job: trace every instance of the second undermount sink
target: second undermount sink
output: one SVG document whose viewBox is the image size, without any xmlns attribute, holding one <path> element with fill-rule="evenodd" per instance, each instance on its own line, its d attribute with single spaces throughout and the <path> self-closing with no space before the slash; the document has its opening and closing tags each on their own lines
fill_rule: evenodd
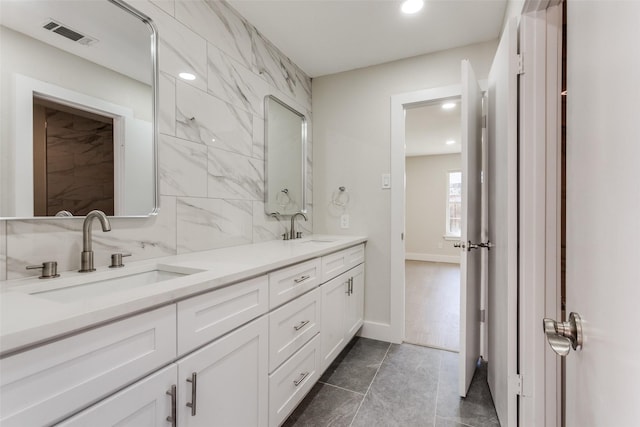
<svg viewBox="0 0 640 427">
<path fill-rule="evenodd" d="M 99 273 L 92 277 L 86 277 L 87 280 L 71 280 L 66 284 L 52 288 L 28 292 L 31 295 L 53 301 L 65 303 L 92 298 L 152 285 L 169 280 L 184 277 L 188 275 L 205 271 L 200 269 L 186 268 L 178 268 L 160 265 L 153 265 L 143 269 L 139 269 L 129 272 L 117 272 L 117 277 L 109 277 L 111 272 Z"/>
</svg>

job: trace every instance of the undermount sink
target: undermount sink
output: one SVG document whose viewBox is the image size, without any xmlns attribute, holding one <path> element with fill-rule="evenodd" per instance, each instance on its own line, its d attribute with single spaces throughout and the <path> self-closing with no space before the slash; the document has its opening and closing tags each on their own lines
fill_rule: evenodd
<svg viewBox="0 0 640 427">
<path fill-rule="evenodd" d="M 317 238 L 315 239 L 304 240 L 299 243 L 332 243 L 336 241 L 337 240 L 332 239 L 328 239 Z"/>
<path fill-rule="evenodd" d="M 142 270 L 138 269 L 124 274 L 118 270 L 116 277 L 107 277 L 111 272 L 98 273 L 100 277 L 86 277 L 87 281 L 76 278 L 65 285 L 47 289 L 27 292 L 31 295 L 53 301 L 66 303 L 89 298 L 93 298 L 119 292 L 152 285 L 165 281 L 204 271 L 200 269 L 184 268 L 176 268 L 169 266 L 154 265 Z"/>
</svg>

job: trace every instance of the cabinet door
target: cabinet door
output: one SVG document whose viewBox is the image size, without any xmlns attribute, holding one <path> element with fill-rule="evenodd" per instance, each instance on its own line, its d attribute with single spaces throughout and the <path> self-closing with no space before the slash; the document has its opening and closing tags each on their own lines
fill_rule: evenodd
<svg viewBox="0 0 640 427">
<path fill-rule="evenodd" d="M 359 265 L 347 273 L 352 282 L 350 287 L 351 291 L 347 294 L 346 303 L 345 319 L 346 333 L 346 341 L 350 340 L 356 333 L 363 323 L 364 311 L 364 264 Z"/>
<path fill-rule="evenodd" d="M 212 427 L 216 426 L 231 427 L 266 426 L 268 421 L 268 318 L 264 316 L 210 344 L 190 355 L 178 361 L 178 425 L 182 427 Z"/>
<path fill-rule="evenodd" d="M 342 274 L 321 286 L 322 292 L 321 310 L 322 312 L 321 322 L 322 350 L 322 370 L 326 369 L 333 360 L 339 353 L 345 345 L 345 314 L 346 294 L 348 290 L 348 274 Z"/>
<path fill-rule="evenodd" d="M 177 376 L 177 368 L 175 364 L 170 366 L 139 381 L 110 397 L 66 420 L 56 426 L 61 427 L 110 427 L 114 426 L 123 427 L 148 427 L 167 426 L 171 425 L 167 418 L 172 415 L 171 395 L 166 393 L 171 391 L 171 387 L 176 384 Z"/>
</svg>

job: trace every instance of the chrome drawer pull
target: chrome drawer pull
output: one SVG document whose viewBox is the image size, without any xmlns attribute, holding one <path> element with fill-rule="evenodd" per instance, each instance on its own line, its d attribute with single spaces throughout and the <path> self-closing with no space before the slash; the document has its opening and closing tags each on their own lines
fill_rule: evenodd
<svg viewBox="0 0 640 427">
<path fill-rule="evenodd" d="M 301 373 L 299 378 L 293 381 L 293 382 L 296 387 L 300 385 L 309 374 L 308 370 L 307 372 Z"/>
<path fill-rule="evenodd" d="M 304 281 L 310 278 L 312 276 L 308 275 L 304 275 L 296 279 L 294 279 L 295 284 L 296 283 L 299 283 Z"/>
<path fill-rule="evenodd" d="M 187 407 L 191 408 L 191 415 L 194 416 L 196 415 L 196 410 L 197 388 L 197 373 L 193 371 L 191 378 L 187 378 L 186 381 L 191 383 L 191 402 L 187 402 L 186 405 Z"/>
<path fill-rule="evenodd" d="M 297 331 L 301 329 L 310 322 L 308 321 L 310 320 L 304 320 L 306 321 L 301 321 L 299 324 L 294 326 L 294 329 Z"/>
<path fill-rule="evenodd" d="M 171 396 L 171 415 L 166 417 L 166 421 L 171 423 L 171 427 L 176 427 L 177 419 L 177 410 L 176 403 L 177 393 L 177 389 L 176 385 L 172 385 L 170 390 L 169 390 L 165 393 L 170 396 Z"/>
</svg>

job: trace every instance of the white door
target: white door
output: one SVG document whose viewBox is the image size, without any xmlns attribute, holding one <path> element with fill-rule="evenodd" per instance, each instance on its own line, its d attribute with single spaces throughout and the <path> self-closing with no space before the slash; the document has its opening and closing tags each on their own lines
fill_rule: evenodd
<svg viewBox="0 0 640 427">
<path fill-rule="evenodd" d="M 488 253 L 488 338 L 488 374 L 487 379 L 500 423 L 504 426 L 515 426 L 517 421 L 516 393 L 517 355 L 517 258 L 518 254 L 517 245 L 518 221 L 517 200 L 518 181 L 517 124 L 518 99 L 517 86 L 517 23 L 515 18 L 507 22 L 488 76 L 488 154 L 488 236 L 493 246 Z"/>
<path fill-rule="evenodd" d="M 482 94 L 469 61 L 462 60 L 462 92 L 461 96 L 462 114 L 461 120 L 462 126 L 462 195 L 461 240 L 463 244 L 461 248 L 460 282 L 460 321 L 459 394 L 465 397 L 474 374 L 477 361 L 480 355 L 480 343 L 481 251 L 470 247 L 470 242 L 477 244 L 481 242 L 481 210 L 482 190 L 481 179 L 482 157 Z"/>
<path fill-rule="evenodd" d="M 567 141 L 566 286 L 567 312 L 578 312 L 583 320 L 584 345 L 581 351 L 570 353 L 566 358 L 566 408 L 567 426 L 638 426 L 640 422 L 640 332 L 640 267 L 640 177 L 640 83 L 640 55 L 637 44 L 640 39 L 640 1 L 571 2 L 567 3 Z"/>
</svg>

